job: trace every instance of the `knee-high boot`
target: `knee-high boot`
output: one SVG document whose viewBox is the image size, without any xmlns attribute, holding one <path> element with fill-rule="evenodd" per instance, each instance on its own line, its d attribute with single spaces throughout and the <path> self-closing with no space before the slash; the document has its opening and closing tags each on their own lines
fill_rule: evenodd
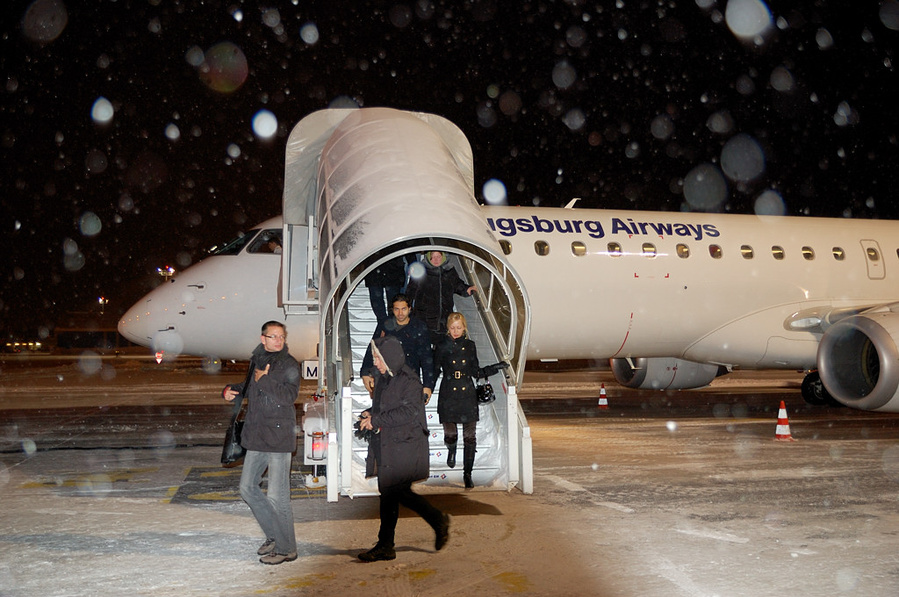
<svg viewBox="0 0 899 597">
<path fill-rule="evenodd" d="M 456 460 L 457 445 L 456 441 L 451 443 L 446 443 L 447 451 L 447 466 L 451 468 L 455 468 Z"/>
<path fill-rule="evenodd" d="M 474 486 L 472 479 L 472 471 L 475 458 L 476 448 L 476 443 L 474 442 L 464 441 L 464 451 L 463 455 L 464 463 L 464 472 L 463 476 L 465 488 L 473 488 Z"/>
</svg>

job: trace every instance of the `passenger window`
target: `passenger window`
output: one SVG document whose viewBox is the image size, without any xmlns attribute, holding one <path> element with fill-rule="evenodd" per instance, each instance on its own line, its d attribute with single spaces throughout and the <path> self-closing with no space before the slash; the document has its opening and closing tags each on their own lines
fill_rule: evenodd
<svg viewBox="0 0 899 597">
<path fill-rule="evenodd" d="M 502 250 L 505 255 L 507 255 L 511 254 L 512 250 L 512 246 L 510 242 L 506 240 L 500 240 L 499 243 Z"/>
<path fill-rule="evenodd" d="M 841 261 L 845 259 L 845 253 L 843 249 L 839 247 L 833 247 L 832 252 L 834 259 L 838 261 Z"/>
<path fill-rule="evenodd" d="M 709 245 L 709 252 L 710 256 L 714 259 L 721 259 L 723 255 L 722 248 L 718 245 Z"/>
<path fill-rule="evenodd" d="M 808 246 L 802 246 L 802 254 L 805 259 L 810 261 L 815 259 L 815 255 L 814 250 Z"/>
<path fill-rule="evenodd" d="M 690 255 L 690 251 L 689 247 L 685 244 L 679 243 L 676 247 L 676 252 L 679 258 L 688 258 Z"/>
<path fill-rule="evenodd" d="M 876 248 L 872 247 L 867 247 L 866 252 L 869 260 L 874 262 L 879 261 L 880 257 L 878 252 Z"/>
<path fill-rule="evenodd" d="M 545 256 L 549 255 L 550 249 L 549 245 L 546 241 L 538 240 L 534 244 L 536 254 L 541 256 Z"/>
<path fill-rule="evenodd" d="M 620 257 L 622 254 L 622 249 L 620 244 L 616 242 L 610 242 L 607 246 L 608 254 L 613 257 Z"/>
<path fill-rule="evenodd" d="M 651 243 L 643 243 L 642 248 L 642 252 L 645 257 L 653 258 L 657 256 L 657 251 L 655 246 Z"/>
<path fill-rule="evenodd" d="M 582 256 L 586 255 L 586 247 L 584 243 L 579 241 L 573 241 L 571 245 L 572 254 L 576 256 Z"/>
<path fill-rule="evenodd" d="M 744 259 L 752 259 L 754 256 L 754 251 L 752 247 L 748 245 L 741 245 L 741 253 Z"/>
<path fill-rule="evenodd" d="M 777 260 L 783 260 L 785 257 L 785 253 L 784 249 L 780 246 L 774 245 L 771 249 L 773 257 Z"/>
</svg>

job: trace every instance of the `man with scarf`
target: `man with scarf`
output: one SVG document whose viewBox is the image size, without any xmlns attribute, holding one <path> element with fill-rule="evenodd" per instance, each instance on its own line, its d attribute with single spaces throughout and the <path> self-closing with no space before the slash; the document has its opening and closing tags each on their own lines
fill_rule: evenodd
<svg viewBox="0 0 899 597">
<path fill-rule="evenodd" d="M 422 385 L 417 376 L 406 364 L 403 346 L 395 336 L 385 336 L 370 341 L 375 369 L 375 378 L 372 407 L 361 414 L 359 427 L 361 431 L 371 430 L 366 466 L 366 477 L 377 476 L 380 495 L 380 528 L 376 545 L 370 550 L 359 554 L 358 558 L 365 562 L 395 559 L 394 541 L 400 503 L 414 511 L 435 530 L 435 550 L 442 550 L 449 538 L 449 517 L 411 489 L 412 483 L 426 478 L 429 473 L 428 431 L 422 393 Z"/>
<path fill-rule="evenodd" d="M 223 391 L 224 400 L 230 402 L 240 395 L 247 399 L 247 411 L 241 437 L 241 444 L 246 450 L 240 484 L 240 494 L 249 507 L 267 539 L 257 551 L 262 563 L 274 565 L 298 559 L 293 514 L 290 501 L 290 474 L 292 455 L 296 448 L 296 410 L 294 404 L 298 395 L 301 374 L 299 363 L 288 353 L 286 327 L 278 321 L 269 321 L 262 326 L 260 343 L 253 351 L 248 376 L 244 383 L 226 386 Z M 268 486 L 267 495 L 260 487 L 263 475 L 268 469 Z"/>
</svg>

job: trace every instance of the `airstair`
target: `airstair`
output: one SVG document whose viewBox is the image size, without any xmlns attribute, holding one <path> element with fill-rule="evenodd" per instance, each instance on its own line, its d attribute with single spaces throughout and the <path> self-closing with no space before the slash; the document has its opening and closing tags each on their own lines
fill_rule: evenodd
<svg viewBox="0 0 899 597">
<path fill-rule="evenodd" d="M 303 119 L 290 134 L 286 156 L 284 203 L 284 249 L 281 296 L 287 318 L 312 313 L 320 315 L 319 394 L 325 396 L 328 447 L 325 459 L 328 501 L 336 501 L 340 495 L 352 497 L 377 495 L 377 479 L 364 479 L 366 444 L 354 436 L 353 422 L 372 402 L 359 377 L 359 368 L 376 324 L 364 283 L 365 276 L 381 264 L 401 255 L 418 255 L 436 249 L 450 256 L 461 277 L 478 289 L 473 297 L 456 297 L 456 309 L 464 314 L 482 366 L 504 360 L 512 367 L 490 378 L 497 397 L 493 403 L 480 407 L 478 450 L 472 477 L 477 489 L 533 491 L 530 430 L 518 402 L 516 389 L 524 370 L 531 309 L 521 281 L 505 258 L 504 248 L 486 225 L 474 196 L 471 148 L 459 128 L 439 116 L 380 108 L 350 110 L 322 110 Z M 454 470 L 447 467 L 442 428 L 436 410 L 440 398 L 436 393 L 427 406 L 430 434 L 430 476 L 422 485 L 423 491 L 442 492 L 463 488 L 461 461 Z"/>
<path fill-rule="evenodd" d="M 341 482 L 340 493 L 353 497 L 377 494 L 377 480 L 364 478 L 367 443 L 355 437 L 351 430 L 346 430 L 346 423 L 352 424 L 361 412 L 371 406 L 371 400 L 359 377 L 359 368 L 377 323 L 370 306 L 368 292 L 364 285 L 359 285 L 347 302 L 349 351 L 356 373 L 349 384 L 344 386 L 339 403 L 340 425 L 337 448 L 341 458 Z M 479 488 L 506 490 L 515 485 L 517 475 L 510 475 L 509 442 L 518 443 L 516 438 L 508 438 L 509 397 L 514 394 L 514 389 L 501 371 L 489 380 L 496 394 L 496 400 L 492 403 L 480 405 L 477 432 L 477 455 L 472 475 L 475 485 Z M 422 485 L 430 490 L 441 491 L 463 487 L 461 457 L 455 469 L 446 465 L 446 451 L 437 409 L 440 400 L 438 380 L 433 394 L 425 409 L 430 433 L 430 476 Z M 478 309 L 478 294 L 471 297 L 455 297 L 456 310 L 464 314 L 468 323 L 469 337 L 477 344 L 479 362 L 482 366 L 503 360 L 490 338 Z"/>
</svg>

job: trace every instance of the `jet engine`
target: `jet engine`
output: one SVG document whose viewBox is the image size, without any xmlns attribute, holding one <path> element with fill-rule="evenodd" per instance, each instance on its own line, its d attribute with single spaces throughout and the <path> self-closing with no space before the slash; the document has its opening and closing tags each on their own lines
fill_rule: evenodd
<svg viewBox="0 0 899 597">
<path fill-rule="evenodd" d="M 688 389 L 704 387 L 717 377 L 727 372 L 726 368 L 716 365 L 699 363 L 675 358 L 616 358 L 609 361 L 616 380 L 623 386 L 635 389 L 654 389 L 658 390 L 679 389 Z"/>
<path fill-rule="evenodd" d="M 899 314 L 889 311 L 855 315 L 839 321 L 826 330 L 818 346 L 817 357 L 818 372 L 826 390 L 837 401 L 853 408 L 891 412 L 899 412 L 899 349 L 896 342 L 899 337 Z"/>
</svg>

